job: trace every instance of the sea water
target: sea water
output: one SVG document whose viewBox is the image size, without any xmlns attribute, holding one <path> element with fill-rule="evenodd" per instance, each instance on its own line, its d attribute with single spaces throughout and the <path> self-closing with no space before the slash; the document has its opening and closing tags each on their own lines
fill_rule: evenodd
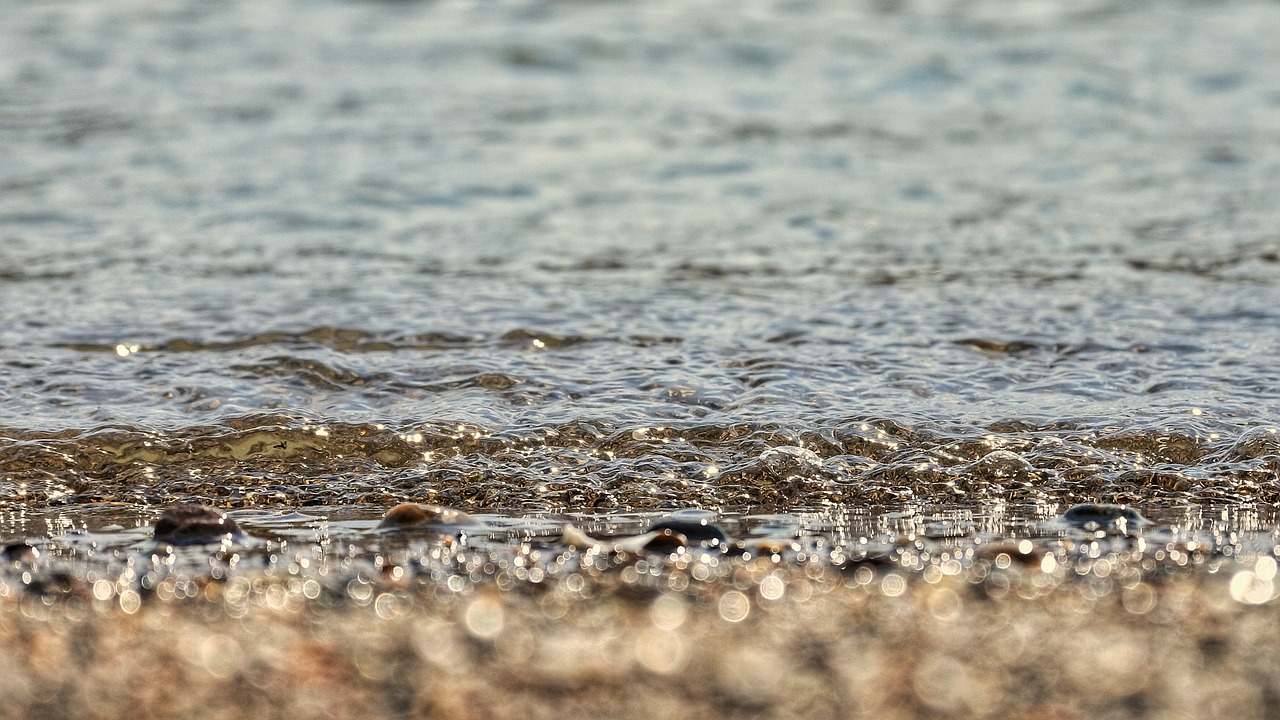
<svg viewBox="0 0 1280 720">
<path fill-rule="evenodd" d="M 139 2 L 13 3 L 0 10 L 0 486 L 4 537 L 74 554 L 84 541 L 118 549 L 143 540 L 162 506 L 195 502 L 227 509 L 257 538 L 296 533 L 316 543 L 334 526 L 357 540 L 390 505 L 407 500 L 454 506 L 480 517 L 496 540 L 554 534 L 566 518 L 628 533 L 673 510 L 705 509 L 732 528 L 780 525 L 831 541 L 834 527 L 863 523 L 859 536 L 923 531 L 936 521 L 996 537 L 1026 533 L 1078 502 L 1126 503 L 1185 531 L 1265 530 L 1278 492 L 1280 208 L 1280 9 L 1270 3 L 882 2 Z"/>
</svg>

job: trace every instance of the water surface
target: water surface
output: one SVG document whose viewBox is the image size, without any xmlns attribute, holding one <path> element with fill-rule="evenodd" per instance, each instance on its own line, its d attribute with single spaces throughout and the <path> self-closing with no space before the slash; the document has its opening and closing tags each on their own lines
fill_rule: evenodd
<svg viewBox="0 0 1280 720">
<path fill-rule="evenodd" d="M 0 9 L 0 497 L 15 520 L 3 528 L 9 539 L 56 536 L 43 519 L 85 529 L 108 507 L 127 541 L 173 501 L 370 521 L 395 502 L 418 499 L 513 519 L 703 508 L 736 515 L 885 511 L 984 513 L 993 505 L 1048 519 L 1078 501 L 1108 501 L 1190 516 L 1275 502 L 1280 459 L 1277 326 L 1280 10 L 1268 3 L 868 3 L 801 2 L 613 2 L 25 3 Z"/>
</svg>

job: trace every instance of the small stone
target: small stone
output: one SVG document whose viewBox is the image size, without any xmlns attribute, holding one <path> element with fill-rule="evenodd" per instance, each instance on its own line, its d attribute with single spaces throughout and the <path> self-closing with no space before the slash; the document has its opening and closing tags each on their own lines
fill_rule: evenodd
<svg viewBox="0 0 1280 720">
<path fill-rule="evenodd" d="M 6 561 L 21 563 L 33 563 L 39 558 L 40 554 L 39 550 L 35 547 L 25 542 L 16 542 L 5 545 L 0 553 Z"/>
<path fill-rule="evenodd" d="M 1088 503 L 1076 505 L 1068 509 L 1059 519 L 1066 524 L 1091 532 L 1101 531 L 1111 534 L 1127 534 L 1153 524 L 1134 509 L 1126 505 Z"/>
<path fill-rule="evenodd" d="M 441 506 L 416 503 L 403 503 L 388 510 L 378 528 L 409 528 L 425 526 L 446 525 L 460 525 L 472 523 L 472 519 L 469 515 L 459 510 Z"/>
<path fill-rule="evenodd" d="M 718 527 L 704 520 L 683 520 L 668 518 L 656 523 L 650 527 L 650 531 L 669 531 L 684 537 L 686 542 L 705 547 L 726 547 L 728 543 L 727 535 Z"/>
<path fill-rule="evenodd" d="M 186 543 L 195 544 L 221 541 L 228 536 L 237 537 L 243 534 L 234 520 L 216 508 L 193 504 L 171 506 L 162 512 L 155 524 L 153 538 L 158 541 L 182 544 Z"/>
</svg>

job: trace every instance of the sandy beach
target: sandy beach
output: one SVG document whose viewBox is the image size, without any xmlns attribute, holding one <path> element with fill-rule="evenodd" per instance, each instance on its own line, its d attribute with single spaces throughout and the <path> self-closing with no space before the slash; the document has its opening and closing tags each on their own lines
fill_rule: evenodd
<svg viewBox="0 0 1280 720">
<path fill-rule="evenodd" d="M 540 573 L 535 565 L 519 579 L 518 564 L 479 584 L 455 575 L 437 582 L 390 564 L 375 576 L 357 575 L 340 587 L 304 573 L 286 577 L 246 574 L 222 582 L 175 574 L 141 591 L 96 583 L 44 585 L 40 595 L 9 584 L 0 607 L 0 648 L 10 660 L 0 685 L 4 717 L 394 718 L 646 718 L 670 716 L 785 718 L 927 718 L 931 717 L 1126 718 L 1272 717 L 1280 684 L 1280 609 L 1274 601 L 1275 557 L 1267 553 L 1237 561 L 1193 554 L 1163 560 L 1106 554 L 1092 561 L 1005 549 L 978 563 L 938 560 L 913 570 L 902 563 L 800 563 L 765 557 L 730 562 L 627 557 L 605 572 Z"/>
</svg>

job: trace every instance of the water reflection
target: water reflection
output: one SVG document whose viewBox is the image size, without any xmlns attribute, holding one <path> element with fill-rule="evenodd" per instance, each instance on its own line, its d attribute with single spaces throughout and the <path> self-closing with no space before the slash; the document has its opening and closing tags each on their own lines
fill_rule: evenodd
<svg viewBox="0 0 1280 720">
<path fill-rule="evenodd" d="M 1084 505 L 1045 521 L 1035 506 L 998 508 L 982 523 L 937 519 L 976 516 L 972 511 L 905 508 L 877 512 L 834 510 L 791 516 L 714 515 L 718 543 L 655 541 L 675 520 L 640 515 L 628 520 L 599 515 L 591 526 L 598 539 L 582 542 L 583 531 L 568 531 L 579 518 L 481 516 L 464 525 L 387 533 L 362 511 L 336 509 L 332 517 L 260 512 L 242 514 L 238 521 L 243 533 L 176 545 L 156 538 L 145 524 L 127 530 L 117 525 L 9 542 L 2 574 L 9 594 L 91 599 L 136 611 L 143 602 L 211 598 L 243 610 L 249 602 L 299 609 L 317 604 L 371 605 L 385 592 L 379 613 L 397 615 L 411 598 L 547 587 L 581 600 L 603 593 L 656 597 L 671 592 L 693 598 L 714 595 L 726 620 L 743 621 L 757 602 L 797 601 L 812 595 L 814 578 L 876 588 L 888 598 L 908 593 L 913 586 L 963 581 L 999 596 L 1014 591 L 1034 596 L 1083 583 L 1096 595 L 1125 591 L 1133 608 L 1147 607 L 1147 600 L 1137 585 L 1193 572 L 1232 578 L 1230 595 L 1241 602 L 1269 602 L 1279 538 L 1273 524 L 1257 529 L 1232 524 L 1219 512 L 1207 523 L 1198 510 L 1154 510 L 1151 520 L 1129 524 L 1121 531 L 1092 519 L 1136 516 L 1132 509 Z M 482 601 L 474 619 L 481 637 L 500 624 Z M 677 623 L 679 604 L 654 605 L 660 623 Z M 785 539 L 777 534 L 780 523 L 790 528 Z"/>
</svg>

